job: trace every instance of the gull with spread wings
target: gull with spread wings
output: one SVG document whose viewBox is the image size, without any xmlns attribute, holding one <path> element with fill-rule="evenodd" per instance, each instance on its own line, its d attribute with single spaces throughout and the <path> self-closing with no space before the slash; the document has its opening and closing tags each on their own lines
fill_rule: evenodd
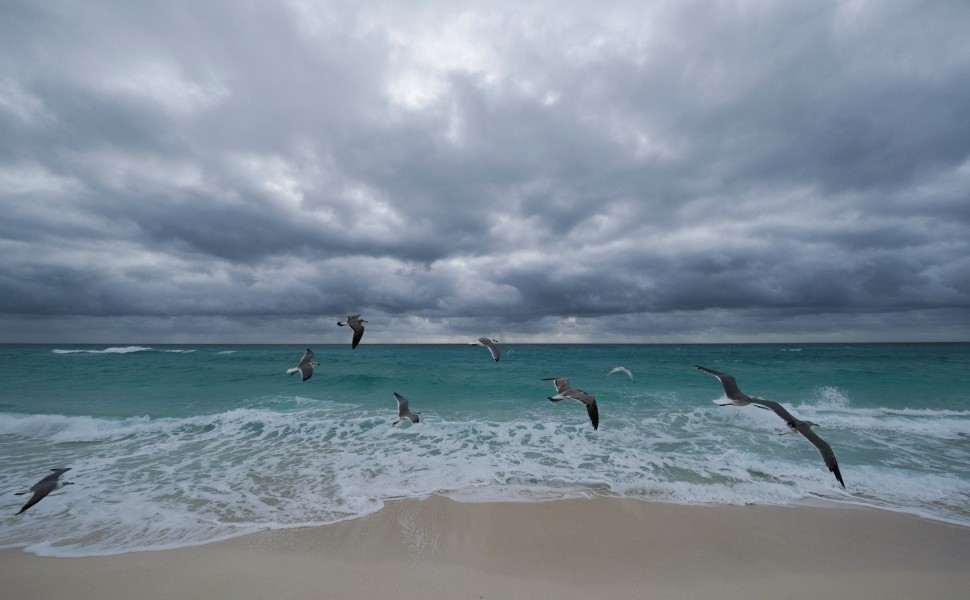
<svg viewBox="0 0 970 600">
<path fill-rule="evenodd" d="M 361 314 L 356 314 L 354 315 L 348 315 L 346 322 L 337 322 L 337 326 L 348 326 L 352 329 L 354 333 L 352 341 L 352 349 L 356 348 L 360 341 L 364 333 L 364 328 L 363 323 L 367 322 L 366 320 L 360 319 Z"/>
<path fill-rule="evenodd" d="M 568 377 L 555 377 L 553 378 L 542 378 L 546 381 L 553 381 L 557 391 L 556 395 L 547 397 L 547 399 L 553 402 L 557 402 L 569 399 L 578 401 L 584 404 L 594 429 L 598 429 L 599 418 L 598 409 L 595 397 L 581 389 L 571 387 Z"/>
<path fill-rule="evenodd" d="M 840 484 L 845 487 L 835 455 L 829 444 L 812 431 L 812 427 L 817 425 L 815 423 L 798 419 L 777 402 L 753 397 L 744 394 L 739 388 L 734 377 L 728 374 L 701 366 L 694 365 L 699 369 L 716 377 L 722 385 L 729 401 L 715 400 L 715 403 L 721 406 L 745 406 L 751 404 L 763 409 L 770 410 L 783 419 L 792 431 L 796 431 L 802 435 L 818 449 L 828 469 L 833 473 Z"/>
<path fill-rule="evenodd" d="M 31 498 L 23 506 L 17 514 L 21 514 L 36 504 L 52 492 L 60 489 L 67 485 L 72 485 L 73 483 L 59 480 L 60 476 L 72 468 L 56 468 L 51 470 L 52 472 L 43 478 L 37 483 L 30 487 L 27 491 L 14 493 L 17 495 L 23 495 L 29 493 L 33 494 Z"/>
<path fill-rule="evenodd" d="M 297 367 L 291 368 L 287 370 L 287 374 L 301 373 L 302 381 L 306 381 L 312 377 L 314 367 L 319 365 L 319 363 L 313 361 L 314 353 L 310 348 L 307 348 L 306 352 L 299 362 Z"/>
</svg>

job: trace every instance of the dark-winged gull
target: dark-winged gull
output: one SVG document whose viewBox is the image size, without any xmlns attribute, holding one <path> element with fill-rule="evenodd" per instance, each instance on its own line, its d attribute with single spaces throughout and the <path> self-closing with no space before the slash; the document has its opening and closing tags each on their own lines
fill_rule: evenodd
<svg viewBox="0 0 970 600">
<path fill-rule="evenodd" d="M 357 347 L 363 335 L 364 331 L 363 323 L 368 321 L 360 319 L 359 313 L 354 315 L 348 315 L 346 322 L 337 322 L 337 326 L 349 326 L 354 332 L 352 343 L 352 349 Z"/>
<path fill-rule="evenodd" d="M 56 468 L 50 470 L 53 472 L 46 476 L 26 491 L 22 492 L 18 492 L 14 495 L 23 495 L 29 493 L 33 493 L 33 495 L 17 514 L 19 515 L 33 506 L 52 492 L 62 488 L 64 486 L 73 484 L 73 482 L 59 481 L 59 477 L 64 473 L 72 469 L 70 468 Z"/>
<path fill-rule="evenodd" d="M 594 430 L 598 429 L 598 424 L 599 420 L 598 409 L 595 398 L 581 389 L 571 387 L 568 377 L 554 377 L 552 378 L 542 378 L 546 381 L 553 381 L 557 391 L 556 395 L 547 397 L 548 400 L 555 402 L 570 399 L 579 401 L 585 405 Z"/>
<path fill-rule="evenodd" d="M 811 427 L 816 426 L 813 422 L 800 420 L 795 417 L 777 402 L 749 396 L 740 391 L 733 376 L 701 366 L 694 365 L 699 369 L 712 375 L 720 381 L 729 400 L 726 402 L 715 399 L 715 403 L 721 406 L 744 406 L 750 404 L 772 411 L 784 420 L 790 429 L 801 434 L 818 449 L 828 469 L 834 474 L 841 486 L 846 488 L 839 469 L 835 455 L 829 444 L 812 431 Z"/>
<path fill-rule="evenodd" d="M 398 412 L 399 418 L 391 424 L 393 425 L 403 420 L 408 419 L 414 423 L 418 423 L 420 420 L 420 411 L 411 411 L 409 408 L 409 404 L 408 400 L 399 394 L 395 392 L 393 392 L 398 404 Z"/>
<path fill-rule="evenodd" d="M 312 377 L 314 367 L 319 365 L 319 363 L 313 361 L 314 353 L 310 348 L 307 348 L 306 352 L 299 362 L 297 367 L 291 368 L 287 370 L 287 374 L 291 375 L 300 371 L 302 377 L 302 381 L 305 381 Z"/>
<path fill-rule="evenodd" d="M 622 366 L 619 366 L 612 369 L 607 373 L 607 377 L 619 372 L 622 372 L 628 375 L 632 382 L 635 383 L 635 379 L 632 371 L 627 368 Z"/>
<path fill-rule="evenodd" d="M 488 349 L 494 361 L 499 362 L 501 353 L 498 340 L 482 337 L 469 344 L 472 345 L 484 346 Z"/>
</svg>

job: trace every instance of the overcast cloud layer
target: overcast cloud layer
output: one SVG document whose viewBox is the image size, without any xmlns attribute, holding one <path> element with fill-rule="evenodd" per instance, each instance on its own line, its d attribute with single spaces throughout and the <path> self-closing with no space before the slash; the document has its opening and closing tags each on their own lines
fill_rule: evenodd
<svg viewBox="0 0 970 600">
<path fill-rule="evenodd" d="M 373 7 L 361 2 L 122 2 L 0 2 L 0 342 L 230 342 L 339 343 L 350 338 L 334 321 L 360 311 L 369 322 L 365 342 L 463 341 L 487 334 L 508 342 L 945 341 L 970 340 L 970 5 L 966 1 L 724 2 L 405 2 Z"/>
</svg>

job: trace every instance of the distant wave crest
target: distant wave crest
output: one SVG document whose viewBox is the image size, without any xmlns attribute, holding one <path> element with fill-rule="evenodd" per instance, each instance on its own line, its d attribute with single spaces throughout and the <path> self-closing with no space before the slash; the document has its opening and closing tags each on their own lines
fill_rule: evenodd
<svg viewBox="0 0 970 600">
<path fill-rule="evenodd" d="M 90 349 L 53 349 L 51 353 L 58 354 L 79 354 L 83 353 L 92 354 L 126 354 L 135 352 L 148 351 L 152 350 L 152 347 L 132 346 L 128 346 L 124 347 L 109 347 L 102 350 Z"/>
</svg>

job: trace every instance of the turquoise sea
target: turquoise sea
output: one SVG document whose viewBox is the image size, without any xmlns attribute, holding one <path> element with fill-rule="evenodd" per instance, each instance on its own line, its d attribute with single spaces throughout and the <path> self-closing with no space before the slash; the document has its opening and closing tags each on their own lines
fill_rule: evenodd
<svg viewBox="0 0 970 600">
<path fill-rule="evenodd" d="M 465 345 L 376 345 L 363 341 L 360 346 L 313 346 L 319 366 L 308 382 L 284 373 L 301 359 L 306 346 L 142 346 L 0 345 L 0 547 L 23 547 L 38 555 L 81 556 L 167 548 L 204 543 L 259 530 L 325 524 L 372 514 L 388 499 L 444 494 L 460 501 L 540 501 L 565 497 L 616 496 L 675 503 L 783 505 L 826 502 L 884 508 L 970 527 L 970 344 L 574 345 L 504 344 L 501 362 L 493 362 L 484 348 Z M 770 411 L 714 405 L 724 394 L 716 379 L 694 368 L 695 363 L 733 374 L 746 394 L 779 401 L 800 418 L 817 422 L 817 431 L 834 449 L 847 487 L 844 491 L 825 467 L 817 450 L 799 435 L 777 435 L 784 423 Z M 554 376 L 565 376 L 598 399 L 601 426 L 594 432 L 581 403 L 548 401 Z M 53 494 L 20 516 L 14 516 L 28 496 L 14 496 L 56 467 L 72 467 L 64 478 L 75 484 Z M 406 396 L 422 421 L 390 426 L 397 414 L 393 391 Z M 622 373 L 607 377 L 608 370 L 621 365 L 634 371 L 636 383 Z"/>
</svg>

